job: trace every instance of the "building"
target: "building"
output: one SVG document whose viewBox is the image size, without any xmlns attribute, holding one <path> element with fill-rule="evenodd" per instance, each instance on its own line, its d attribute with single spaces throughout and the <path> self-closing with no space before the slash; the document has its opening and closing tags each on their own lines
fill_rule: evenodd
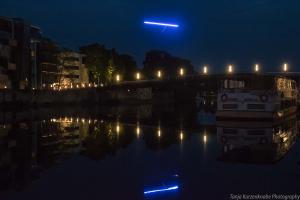
<svg viewBox="0 0 300 200">
<path fill-rule="evenodd" d="M 54 42 L 50 39 L 46 38 L 42 38 L 42 39 L 39 46 L 39 54 L 38 65 L 39 65 L 41 69 L 40 80 L 40 85 L 41 85 L 43 89 L 50 89 L 53 84 L 54 83 L 58 83 L 60 78 L 59 61 L 60 47 Z"/>
<path fill-rule="evenodd" d="M 17 89 L 35 88 L 39 87 L 40 77 L 39 79 L 40 70 L 37 64 L 38 54 L 39 42 L 41 38 L 41 33 L 39 28 L 31 25 L 22 19 L 16 18 L 0 17 L 0 75 L 0 88 L 4 86 L 8 88 Z"/>
<path fill-rule="evenodd" d="M 9 79 L 7 74 L 6 73 L 6 69 L 1 66 L 0 71 L 0 89 L 4 89 L 11 88 L 11 83 L 10 79 Z"/>
<path fill-rule="evenodd" d="M 87 86 L 89 82 L 88 71 L 88 70 L 83 61 L 84 59 L 84 55 L 73 51 L 62 51 L 60 54 L 60 61 L 61 65 L 60 66 L 61 76 L 59 84 L 60 87 L 64 88 L 79 87 L 83 87 Z"/>
</svg>

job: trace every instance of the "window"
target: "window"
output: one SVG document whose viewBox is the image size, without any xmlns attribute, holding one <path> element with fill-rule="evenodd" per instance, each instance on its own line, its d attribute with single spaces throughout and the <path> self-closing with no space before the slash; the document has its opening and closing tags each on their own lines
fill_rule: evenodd
<svg viewBox="0 0 300 200">
<path fill-rule="evenodd" d="M 238 105 L 236 104 L 223 104 L 223 109 L 237 109 L 238 107 Z"/>
<path fill-rule="evenodd" d="M 245 87 L 245 83 L 244 81 L 232 80 L 225 80 L 224 83 L 224 88 L 228 89 L 239 88 L 243 88 Z"/>
<path fill-rule="evenodd" d="M 79 66 L 64 66 L 65 70 L 79 70 Z"/>
<path fill-rule="evenodd" d="M 79 75 L 67 74 L 69 75 L 64 75 L 65 78 L 75 79 L 79 79 Z"/>
<path fill-rule="evenodd" d="M 254 135 L 255 136 L 260 135 L 264 135 L 265 133 L 265 131 L 263 130 L 248 130 L 247 133 L 249 135 Z"/>
<path fill-rule="evenodd" d="M 248 104 L 247 107 L 247 109 L 257 109 L 264 110 L 265 109 L 265 105 L 263 104 Z"/>
<path fill-rule="evenodd" d="M 236 129 L 234 129 L 224 128 L 223 131 L 224 134 L 235 135 L 239 134 L 238 133 L 238 130 Z"/>
<path fill-rule="evenodd" d="M 8 59 L 5 57 L 0 57 L 0 67 L 2 67 L 6 69 L 8 68 Z"/>
<path fill-rule="evenodd" d="M 270 76 L 254 76 L 250 75 L 248 76 L 238 77 L 224 80 L 223 84 L 223 88 L 228 89 L 240 89 L 263 90 L 273 90 L 275 84 L 274 79 L 275 81 L 274 77 Z"/>
</svg>

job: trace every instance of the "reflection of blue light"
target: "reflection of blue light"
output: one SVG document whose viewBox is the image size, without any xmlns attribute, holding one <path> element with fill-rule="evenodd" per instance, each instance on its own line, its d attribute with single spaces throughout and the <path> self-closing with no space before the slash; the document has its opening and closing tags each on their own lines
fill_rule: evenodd
<svg viewBox="0 0 300 200">
<path fill-rule="evenodd" d="M 144 24 L 147 24 L 160 26 L 171 27 L 177 28 L 180 26 L 176 24 L 174 24 L 162 23 L 158 22 L 144 21 Z"/>
<path fill-rule="evenodd" d="M 174 190 L 177 190 L 179 187 L 177 185 L 175 186 L 164 188 L 153 190 L 145 191 L 144 194 L 149 194 L 153 193 L 162 192 Z"/>
</svg>

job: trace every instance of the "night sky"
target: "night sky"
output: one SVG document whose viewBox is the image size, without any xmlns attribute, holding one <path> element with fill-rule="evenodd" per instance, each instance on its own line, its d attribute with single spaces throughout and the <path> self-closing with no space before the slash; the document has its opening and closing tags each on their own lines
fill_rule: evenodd
<svg viewBox="0 0 300 200">
<path fill-rule="evenodd" d="M 227 64 L 234 64 L 239 71 L 250 71 L 254 63 L 259 62 L 268 71 L 280 71 L 281 64 L 286 61 L 290 64 L 291 71 L 300 71 L 300 0 L 186 0 L 182 1 L 174 0 L 74 0 L 53 0 L 49 1 L 25 0 L 1 0 L 0 7 L 0 15 L 12 17 L 21 17 L 35 25 L 40 26 L 44 35 L 58 42 L 61 46 L 76 49 L 81 45 L 94 42 L 105 44 L 109 48 L 115 48 L 121 53 L 127 53 L 133 55 L 141 67 L 146 51 L 154 49 L 166 50 L 173 55 L 190 59 L 195 67 L 199 68 L 205 64 L 209 65 L 216 72 L 221 72 Z M 180 24 L 180 29 L 163 28 L 143 25 L 143 20 L 157 20 L 176 23 Z"/>
</svg>

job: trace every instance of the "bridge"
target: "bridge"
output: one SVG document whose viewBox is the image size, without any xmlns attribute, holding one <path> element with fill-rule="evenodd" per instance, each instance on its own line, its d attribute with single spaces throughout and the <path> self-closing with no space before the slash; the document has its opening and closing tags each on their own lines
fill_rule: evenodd
<svg viewBox="0 0 300 200">
<path fill-rule="evenodd" d="M 215 98 L 218 90 L 221 86 L 223 80 L 227 78 L 240 79 L 248 78 L 254 81 L 260 77 L 269 77 L 282 76 L 289 77 L 297 81 L 299 87 L 300 85 L 300 73 L 284 72 L 286 73 L 243 73 L 221 74 L 208 74 L 190 75 L 151 80 L 120 81 L 113 84 L 101 87 L 89 87 L 68 89 L 56 90 L 38 90 L 20 91 L 0 90 L 0 103 L 5 104 L 9 103 L 30 104 L 83 104 L 87 105 L 95 103 L 96 104 L 129 103 L 145 102 L 154 103 L 164 103 L 177 102 L 184 103 L 195 102 L 196 96 L 202 96 Z"/>
</svg>

